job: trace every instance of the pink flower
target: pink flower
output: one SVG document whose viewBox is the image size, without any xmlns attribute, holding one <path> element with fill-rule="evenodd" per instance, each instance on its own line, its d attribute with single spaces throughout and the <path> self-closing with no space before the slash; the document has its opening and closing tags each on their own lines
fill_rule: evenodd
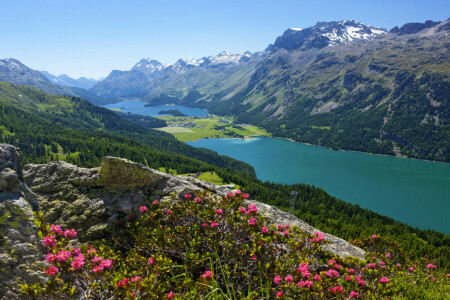
<svg viewBox="0 0 450 300">
<path fill-rule="evenodd" d="M 339 292 L 344 293 L 344 289 L 340 286 L 336 286 L 332 288 L 329 288 L 329 289 L 332 293 L 336 293 Z"/>
<path fill-rule="evenodd" d="M 252 260 L 255 261 L 257 260 L 257 257 L 256 256 L 252 256 Z"/>
<path fill-rule="evenodd" d="M 350 268 L 348 270 L 349 275 L 350 274 L 354 274 L 355 273 L 354 269 Z"/>
<path fill-rule="evenodd" d="M 103 258 L 99 256 L 95 256 L 94 259 L 91 260 L 92 262 L 97 263 L 101 263 L 103 259 Z"/>
<path fill-rule="evenodd" d="M 81 250 L 78 248 L 73 248 L 73 254 L 75 257 L 81 255 Z"/>
<path fill-rule="evenodd" d="M 290 285 L 293 281 L 293 277 L 290 275 L 289 275 L 285 277 L 285 279 Z"/>
<path fill-rule="evenodd" d="M 268 234 L 269 233 L 269 229 L 268 228 L 264 226 L 263 228 L 262 226 L 261 232 L 265 234 Z"/>
<path fill-rule="evenodd" d="M 232 192 L 229 192 L 227 195 L 228 197 L 232 198 L 236 195 Z"/>
<path fill-rule="evenodd" d="M 207 223 L 202 223 L 202 226 L 205 227 L 207 226 Z"/>
<path fill-rule="evenodd" d="M 319 232 L 315 232 L 314 235 L 314 237 L 310 240 L 314 243 L 318 243 L 324 240 L 324 234 Z"/>
<path fill-rule="evenodd" d="M 373 263 L 369 263 L 368 265 L 367 263 L 367 267 L 371 269 L 375 269 L 376 267 L 377 266 Z"/>
<path fill-rule="evenodd" d="M 157 205 L 158 204 L 158 200 L 154 200 L 152 203 L 153 205 Z"/>
<path fill-rule="evenodd" d="M 193 200 L 198 203 L 202 202 L 201 198 L 197 197 Z"/>
<path fill-rule="evenodd" d="M 99 272 L 103 270 L 103 267 L 99 265 L 100 266 L 96 266 L 93 268 L 93 272 L 95 273 Z"/>
<path fill-rule="evenodd" d="M 284 293 L 281 291 L 280 291 L 276 294 L 276 298 L 281 298 L 282 297 Z"/>
<path fill-rule="evenodd" d="M 173 214 L 171 213 L 173 212 L 169 209 L 168 208 L 167 215 Z"/>
<path fill-rule="evenodd" d="M 139 280 L 142 278 L 140 276 L 136 276 L 132 278 L 131 281 L 134 282 Z"/>
<path fill-rule="evenodd" d="M 427 266 L 428 269 L 431 269 L 433 266 L 430 262 Z"/>
<path fill-rule="evenodd" d="M 411 267 L 408 269 L 412 272 L 415 270 L 413 269 L 415 268 Z"/>
<path fill-rule="evenodd" d="M 386 277 L 381 277 L 379 280 L 379 282 L 384 283 L 389 283 L 389 279 Z"/>
<path fill-rule="evenodd" d="M 240 191 L 239 189 L 234 191 L 235 193 L 236 194 L 241 194 L 242 193 L 241 190 Z"/>
<path fill-rule="evenodd" d="M 51 275 L 51 276 L 55 276 L 56 272 L 60 271 L 59 270 L 58 268 L 54 266 L 50 266 L 49 269 L 46 270 L 45 273 Z"/>
<path fill-rule="evenodd" d="M 52 224 L 50 228 L 50 231 L 52 231 L 59 234 L 62 234 L 62 231 L 61 226 Z"/>
<path fill-rule="evenodd" d="M 167 297 L 170 298 L 172 298 L 174 295 L 173 291 L 171 291 L 169 292 Z"/>
<path fill-rule="evenodd" d="M 350 298 L 359 298 L 359 293 L 354 291 L 353 289 L 350 294 Z"/>
<path fill-rule="evenodd" d="M 86 252 L 89 254 L 93 254 L 91 253 L 95 254 L 96 253 L 96 249 L 94 248 L 90 249 Z"/>
<path fill-rule="evenodd" d="M 315 274 L 313 278 L 315 279 L 313 280 L 320 281 L 321 281 L 321 279 L 320 275 L 316 274 Z"/>
<path fill-rule="evenodd" d="M 277 226 L 278 231 L 279 230 L 283 230 L 284 228 L 284 226 L 280 224 Z"/>
<path fill-rule="evenodd" d="M 390 258 L 391 257 L 390 253 L 387 253 L 386 256 L 386 258 Z"/>
<path fill-rule="evenodd" d="M 43 243 L 45 247 L 53 247 L 55 246 L 57 242 L 54 235 L 50 235 L 52 236 L 47 236 L 43 238 Z"/>
<path fill-rule="evenodd" d="M 347 275 L 345 280 L 348 281 L 350 281 L 354 278 L 350 275 Z"/>
<path fill-rule="evenodd" d="M 248 193 L 244 193 L 243 196 L 244 199 L 248 199 L 249 198 L 249 194 Z"/>
<path fill-rule="evenodd" d="M 185 194 L 184 197 L 185 199 L 189 199 L 193 196 L 190 194 Z"/>
<path fill-rule="evenodd" d="M 46 256 L 45 260 L 49 263 L 53 263 L 55 261 L 56 257 L 56 255 L 50 253 L 49 252 Z"/>
<path fill-rule="evenodd" d="M 211 224 L 211 228 L 212 226 L 213 228 L 218 226 L 219 224 L 215 222 L 212 222 Z"/>
<path fill-rule="evenodd" d="M 116 287 L 117 287 L 119 288 L 124 286 L 128 284 L 129 283 L 129 279 L 127 278 L 123 279 L 125 280 L 119 281 L 118 282 L 116 285 Z"/>
<path fill-rule="evenodd" d="M 297 286 L 298 285 L 300 287 L 305 287 L 312 288 L 314 284 L 313 283 L 313 282 L 308 280 L 306 281 L 302 281 L 298 282 Z"/>
<path fill-rule="evenodd" d="M 335 270 L 333 269 L 331 269 L 326 272 L 325 273 L 328 277 L 332 278 L 335 277 L 339 277 L 339 273 Z"/>
<path fill-rule="evenodd" d="M 279 233 L 279 231 L 274 231 L 274 235 L 280 234 Z"/>
<path fill-rule="evenodd" d="M 148 210 L 147 206 L 141 206 L 140 209 L 140 213 L 143 213 Z"/>
<path fill-rule="evenodd" d="M 401 268 L 401 264 L 399 263 L 396 264 L 397 268 Z"/>
<path fill-rule="evenodd" d="M 66 229 L 63 234 L 66 238 L 74 238 L 77 234 L 77 232 L 73 229 Z"/>
<path fill-rule="evenodd" d="M 56 256 L 56 260 L 59 262 L 63 262 L 70 258 L 71 257 L 71 253 L 68 249 L 68 251 L 61 250 Z"/>
<path fill-rule="evenodd" d="M 246 213 L 246 211 L 245 207 L 241 207 L 240 210 L 241 213 Z"/>
<path fill-rule="evenodd" d="M 148 260 L 148 264 L 153 264 L 154 262 L 153 258 L 151 256 Z"/>
<path fill-rule="evenodd" d="M 284 232 L 283 230 L 283 235 L 285 236 L 289 236 L 290 235 L 289 231 L 285 230 Z"/>
<path fill-rule="evenodd" d="M 248 211 L 253 212 L 257 212 L 258 210 L 256 206 L 257 205 L 251 204 L 249 204 L 248 207 Z"/>
<path fill-rule="evenodd" d="M 223 212 L 223 210 L 221 209 L 217 209 L 216 212 L 217 214 L 221 215 Z"/>
<path fill-rule="evenodd" d="M 250 218 L 248 222 L 250 226 L 251 225 L 256 225 L 256 219 L 254 218 Z"/>
<path fill-rule="evenodd" d="M 111 267 L 112 263 L 113 262 L 109 259 L 106 259 L 104 260 L 100 263 L 101 268 L 102 267 L 107 268 Z"/>
<path fill-rule="evenodd" d="M 282 277 L 279 275 L 277 275 L 274 279 L 274 283 L 276 284 L 280 284 L 282 280 Z"/>
<path fill-rule="evenodd" d="M 373 234 L 372 237 L 372 239 L 376 239 L 377 237 L 377 235 Z"/>
<path fill-rule="evenodd" d="M 84 261 L 84 257 L 82 256 L 78 256 L 73 262 L 72 260 L 71 267 L 72 267 L 76 270 L 78 270 L 82 267 L 83 267 L 85 263 Z"/>
<path fill-rule="evenodd" d="M 200 277 L 204 279 L 211 278 L 213 277 L 213 273 L 210 271 L 205 271 L 205 273 L 200 276 Z"/>
<path fill-rule="evenodd" d="M 330 259 L 327 264 L 329 265 L 327 266 L 331 266 L 337 262 L 333 259 Z"/>
</svg>

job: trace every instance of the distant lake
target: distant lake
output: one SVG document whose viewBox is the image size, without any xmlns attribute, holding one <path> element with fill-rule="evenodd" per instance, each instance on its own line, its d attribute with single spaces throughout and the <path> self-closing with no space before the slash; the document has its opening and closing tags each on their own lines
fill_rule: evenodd
<svg viewBox="0 0 450 300">
<path fill-rule="evenodd" d="M 106 108 L 115 109 L 119 109 L 124 112 L 127 113 L 137 114 L 156 117 L 157 116 L 167 116 L 167 114 L 158 114 L 159 111 L 164 110 L 178 110 L 184 114 L 188 116 L 194 116 L 198 117 L 203 116 L 207 116 L 208 112 L 205 110 L 184 106 L 178 105 L 161 105 L 155 106 L 145 107 L 145 102 L 134 100 L 127 100 L 116 103 L 110 104 L 103 106 Z"/>
<path fill-rule="evenodd" d="M 322 188 L 330 194 L 350 203 L 356 204 L 397 220 L 424 229 L 434 229 L 450 235 L 450 164 L 432 162 L 352 152 L 335 151 L 320 147 L 291 142 L 283 139 L 271 138 L 257 138 L 246 140 L 245 139 L 205 139 L 186 143 L 193 146 L 206 148 L 248 163 L 254 167 L 258 178 L 262 180 L 286 184 L 305 183 Z"/>
</svg>

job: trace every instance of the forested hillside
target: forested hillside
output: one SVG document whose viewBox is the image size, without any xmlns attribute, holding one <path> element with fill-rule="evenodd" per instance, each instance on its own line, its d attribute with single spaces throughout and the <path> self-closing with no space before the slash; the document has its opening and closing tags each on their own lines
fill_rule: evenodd
<svg viewBox="0 0 450 300">
<path fill-rule="evenodd" d="M 374 233 L 392 237 L 400 243 L 408 250 L 419 256 L 426 255 L 438 259 L 440 266 L 450 267 L 450 236 L 430 230 L 420 230 L 351 204 L 346 203 L 331 196 L 321 189 L 302 184 L 294 185 L 286 185 L 266 183 L 256 179 L 251 166 L 228 158 L 219 156 L 213 152 L 204 150 L 200 151 L 178 142 L 173 138 L 139 126 L 122 119 L 110 111 L 96 107 L 80 99 L 49 95 L 32 88 L 0 83 L 0 142 L 13 144 L 21 148 L 24 163 L 41 163 L 53 160 L 64 160 L 83 166 L 99 166 L 103 156 L 116 156 L 130 159 L 153 168 L 163 168 L 176 170 L 180 173 L 203 171 L 214 171 L 226 182 L 232 182 L 241 186 L 243 190 L 250 193 L 255 199 L 287 210 L 291 205 L 291 193 L 294 189 L 299 193 L 293 213 L 316 227 L 347 240 Z M 158 149 L 167 149 L 165 152 Z"/>
</svg>

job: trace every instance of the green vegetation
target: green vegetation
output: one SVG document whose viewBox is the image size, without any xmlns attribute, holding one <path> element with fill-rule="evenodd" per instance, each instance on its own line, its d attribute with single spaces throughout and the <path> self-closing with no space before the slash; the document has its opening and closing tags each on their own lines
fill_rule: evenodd
<svg viewBox="0 0 450 300">
<path fill-rule="evenodd" d="M 178 117 L 183 117 L 188 116 L 184 114 L 180 111 L 176 109 L 171 109 L 167 110 L 162 110 L 157 113 L 163 115 L 163 114 L 167 114 Z"/>
<path fill-rule="evenodd" d="M 69 244 L 70 238 L 76 237 L 77 231 L 45 224 L 43 214 L 37 214 L 41 237 L 48 253 L 46 259 L 50 265 L 46 271 L 50 280 L 43 285 L 21 285 L 22 294 L 46 297 L 67 295 L 76 297 L 80 295 L 95 299 L 107 298 L 122 299 L 286 299 L 347 299 L 351 298 L 372 299 L 400 298 L 407 299 L 448 299 L 450 284 L 448 276 L 426 257 L 417 258 L 407 255 L 394 241 L 375 235 L 358 239 L 353 242 L 367 251 L 365 260 L 337 257 L 323 250 L 324 235 L 318 232 L 311 235 L 287 224 L 269 226 L 254 204 L 244 205 L 244 199 L 249 196 L 238 191 L 220 198 L 207 192 L 197 195 L 185 194 L 185 199 L 160 202 L 151 200 L 139 208 L 140 214 L 137 218 L 133 215 L 117 225 L 117 233 L 114 239 L 93 242 L 94 246 L 83 244 L 76 248 Z"/>
<path fill-rule="evenodd" d="M 205 138 L 224 138 L 228 137 L 235 138 L 241 138 L 258 135 L 263 136 L 270 136 L 265 130 L 252 125 L 237 125 L 232 123 L 232 121 L 225 118 L 219 117 L 200 118 L 196 117 L 183 117 L 179 118 L 173 117 L 158 117 L 167 122 L 169 126 L 157 129 L 172 134 L 179 140 L 184 142 L 189 141 L 193 141 Z"/>
<path fill-rule="evenodd" d="M 438 267 L 450 269 L 450 236 L 431 230 L 420 230 L 354 205 L 347 203 L 329 195 L 324 190 L 302 184 L 290 185 L 274 184 L 256 179 L 253 168 L 247 164 L 219 155 L 212 151 L 196 149 L 178 141 L 170 135 L 136 125 L 121 118 L 109 110 L 97 107 L 78 98 L 69 98 L 74 109 L 50 112 L 40 111 L 36 108 L 36 103 L 43 102 L 58 103 L 53 99 L 61 97 L 46 94 L 36 89 L 4 83 L 0 83 L 0 123 L 1 129 L 0 142 L 12 144 L 19 147 L 23 163 L 44 163 L 51 160 L 51 153 L 55 159 L 64 159 L 79 166 L 92 167 L 100 166 L 102 157 L 107 156 L 115 156 L 129 159 L 156 169 L 160 168 L 181 174 L 214 171 L 224 182 L 237 184 L 256 200 L 275 206 L 287 211 L 290 207 L 291 194 L 293 190 L 299 193 L 293 214 L 317 228 L 346 240 L 350 240 L 375 233 L 397 240 L 406 251 L 418 256 L 426 255 L 431 258 L 436 258 Z M 57 151 L 47 150 L 55 144 Z"/>
<path fill-rule="evenodd" d="M 167 126 L 167 124 L 164 120 L 148 116 L 139 115 L 128 113 L 124 113 L 118 109 L 110 109 L 124 119 L 129 121 L 146 128 L 158 128 Z"/>
</svg>

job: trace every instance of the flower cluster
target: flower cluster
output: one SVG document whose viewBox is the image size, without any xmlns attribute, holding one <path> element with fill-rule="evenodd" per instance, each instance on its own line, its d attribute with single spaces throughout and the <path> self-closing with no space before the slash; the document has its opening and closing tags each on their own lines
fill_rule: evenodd
<svg viewBox="0 0 450 300">
<path fill-rule="evenodd" d="M 287 224 L 270 225 L 258 209 L 257 204 L 243 204 L 248 195 L 237 189 L 220 198 L 206 192 L 195 194 L 187 193 L 180 199 L 174 198 L 170 201 L 151 200 L 136 208 L 140 213 L 128 217 L 113 240 L 100 242 L 94 246 L 83 244 L 70 248 L 67 240 L 78 235 L 74 229 L 64 230 L 58 225 L 42 225 L 43 243 L 48 250 L 46 260 L 50 265 L 45 271 L 51 279 L 43 293 L 84 293 L 91 298 L 132 299 L 198 299 L 212 297 L 256 299 L 260 298 L 297 299 L 382 299 L 399 297 L 422 298 L 423 291 L 436 291 L 438 286 L 448 285 L 450 275 L 443 275 L 435 263 L 426 258 L 414 260 L 399 249 L 398 245 L 376 234 L 353 242 L 367 252 L 365 260 L 337 257 L 324 250 L 322 246 L 328 243 L 321 232 L 309 234 Z"/>
</svg>

